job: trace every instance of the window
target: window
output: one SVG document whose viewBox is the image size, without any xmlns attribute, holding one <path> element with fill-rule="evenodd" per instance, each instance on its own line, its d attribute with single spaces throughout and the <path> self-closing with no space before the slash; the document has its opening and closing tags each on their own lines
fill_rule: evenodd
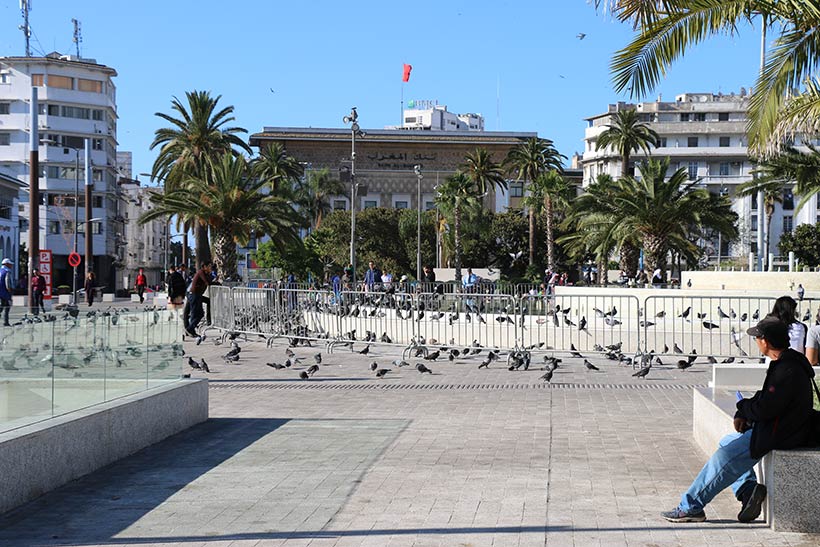
<svg viewBox="0 0 820 547">
<path fill-rule="evenodd" d="M 687 142 L 687 146 L 690 147 L 698 147 L 699 138 L 697 137 L 688 137 Z"/>
<path fill-rule="evenodd" d="M 702 122 L 706 121 L 706 113 L 695 113 L 694 117 L 696 122 L 697 121 Z"/>
<path fill-rule="evenodd" d="M 98 109 L 94 109 L 92 112 L 92 119 L 95 121 L 103 121 L 104 117 L 103 116 L 103 111 Z"/>
<path fill-rule="evenodd" d="M 70 90 L 74 88 L 74 83 L 73 78 L 64 76 L 54 75 L 49 75 L 47 79 L 47 86 L 50 87 L 65 89 L 69 89 Z"/>
<path fill-rule="evenodd" d="M 425 201 L 424 208 L 425 211 L 433 210 L 437 207 L 435 207 L 435 202 L 433 201 Z"/>
<path fill-rule="evenodd" d="M 100 138 L 95 138 L 93 139 L 92 140 L 92 149 L 100 151 L 103 150 L 103 140 Z"/>
<path fill-rule="evenodd" d="M 80 78 L 78 81 L 78 90 L 91 92 L 98 93 L 102 93 L 102 82 L 100 81 L 84 79 Z"/>
<path fill-rule="evenodd" d="M 406 117 L 405 119 L 405 123 L 415 123 L 417 120 L 417 118 L 415 117 Z"/>
<path fill-rule="evenodd" d="M 523 197 L 524 194 L 523 183 L 519 182 L 514 182 L 509 185 L 510 197 Z"/>
<path fill-rule="evenodd" d="M 9 73 L 5 72 L 0 72 L 0 84 L 10 84 L 11 82 L 11 76 Z"/>
<path fill-rule="evenodd" d="M 63 135 L 59 138 L 55 140 L 63 146 L 68 147 L 75 149 L 82 150 L 85 146 L 85 142 L 83 137 L 73 136 L 67 135 Z"/>
<path fill-rule="evenodd" d="M 730 145 L 730 137 L 726 136 L 723 136 L 719 137 L 719 146 L 722 147 L 729 147 Z"/>
<path fill-rule="evenodd" d="M 90 119 L 91 113 L 89 108 L 76 107 L 68 106 L 62 106 L 61 111 L 61 115 L 65 117 L 89 120 Z"/>
<path fill-rule="evenodd" d="M 757 204 L 758 206 L 756 195 L 754 195 L 750 197 L 751 205 L 751 209 L 752 211 L 756 211 L 757 209 Z"/>
<path fill-rule="evenodd" d="M 751 230 L 753 231 L 757 231 L 758 229 L 758 217 L 757 215 L 753 215 L 752 217 L 751 215 Z"/>
<path fill-rule="evenodd" d="M 0 146 L 9 146 L 10 144 L 10 133 L 0 133 Z"/>
<path fill-rule="evenodd" d="M 333 203 L 333 209 L 336 210 L 346 210 L 346 202 L 343 200 L 334 200 Z"/>
<path fill-rule="evenodd" d="M 688 176 L 689 180 L 694 180 L 697 178 L 698 174 L 698 162 L 689 162 L 688 167 Z"/>
<path fill-rule="evenodd" d="M 10 103 L 0 103 L 0 115 L 8 115 L 10 112 Z"/>
<path fill-rule="evenodd" d="M 680 116 L 680 121 L 683 122 L 687 122 L 690 120 L 690 116 L 689 113 L 681 113 Z"/>
<path fill-rule="evenodd" d="M 40 87 L 44 86 L 44 75 L 42 74 L 32 74 L 31 77 L 31 85 L 33 86 Z"/>
<path fill-rule="evenodd" d="M 49 221 L 48 224 L 48 233 L 51 235 L 56 235 L 60 233 L 60 225 L 59 221 Z"/>
<path fill-rule="evenodd" d="M 405 209 L 409 208 L 409 203 L 406 201 L 396 201 L 393 206 L 397 209 Z"/>
<path fill-rule="evenodd" d="M 364 203 L 364 209 L 375 208 L 378 206 L 377 201 L 375 200 L 365 200 Z"/>
<path fill-rule="evenodd" d="M 719 166 L 719 172 L 720 176 L 729 176 L 730 172 L 730 164 L 727 162 L 721 162 Z"/>
<path fill-rule="evenodd" d="M 751 242 L 750 247 L 750 251 L 754 254 L 756 255 L 757 253 L 757 243 L 755 242 Z"/>
<path fill-rule="evenodd" d="M 92 235 L 98 235 L 103 233 L 102 226 L 102 222 L 92 222 L 91 225 L 92 226 L 91 231 Z M 81 222 L 78 229 L 78 234 L 85 234 L 85 223 Z M 156 245 L 155 243 L 152 243 L 152 247 Z M 153 237 L 151 241 L 154 241 Z"/>
<path fill-rule="evenodd" d="M 665 137 L 660 137 L 658 143 L 658 147 L 661 148 L 667 147 L 667 138 Z"/>
<path fill-rule="evenodd" d="M 784 189 L 783 194 L 783 200 L 782 207 L 784 211 L 789 210 L 794 210 L 794 197 L 792 189 Z"/>
<path fill-rule="evenodd" d="M 718 113 L 718 121 L 729 121 L 729 113 L 727 112 L 720 112 L 722 113 Z"/>
<path fill-rule="evenodd" d="M 5 197 L 0 198 L 0 218 L 9 219 L 11 218 L 11 214 L 13 205 L 13 199 Z"/>
<path fill-rule="evenodd" d="M 50 104 L 48 105 L 47 106 L 47 114 L 50 115 L 56 116 L 60 116 L 60 110 L 59 105 L 56 105 Z"/>
<path fill-rule="evenodd" d="M 793 216 L 791 215 L 784 215 L 783 218 L 783 230 L 782 228 L 783 233 L 790 233 L 793 229 Z"/>
</svg>

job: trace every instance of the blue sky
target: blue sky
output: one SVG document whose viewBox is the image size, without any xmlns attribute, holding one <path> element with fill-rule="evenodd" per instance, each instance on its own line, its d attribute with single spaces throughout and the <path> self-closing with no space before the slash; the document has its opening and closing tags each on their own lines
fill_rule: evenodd
<svg viewBox="0 0 820 547">
<path fill-rule="evenodd" d="M 227 2 L 178 0 L 127 2 L 33 0 L 31 19 L 35 55 L 54 51 L 73 53 L 71 18 L 82 21 L 82 54 L 118 70 L 119 147 L 133 152 L 135 173 L 149 171 L 155 154 L 147 149 L 161 120 L 152 115 L 157 111 L 170 112 L 170 99 L 192 89 L 206 89 L 223 96 L 222 103 L 235 106 L 236 123 L 254 133 L 266 126 L 343 127 L 342 118 L 355 104 L 365 129 L 399 123 L 402 62 L 415 67 L 403 93 L 406 99 L 436 99 L 452 111 L 484 113 L 487 130 L 532 131 L 552 140 L 565 156 L 582 150 L 584 117 L 605 111 L 607 103 L 628 99 L 613 92 L 608 67 L 613 52 L 628 42 L 632 28 L 597 13 L 585 0 L 498 1 L 476 0 L 418 0 L 413 2 L 308 0 Z M 657 91 L 667 100 L 682 92 L 732 92 L 753 85 L 759 61 L 759 29 L 744 27 L 739 36 L 719 38 L 697 48 L 675 65 Z M 0 0 L 0 56 L 23 55 L 24 46 L 18 0 Z M 584 41 L 575 38 L 580 31 L 586 34 Z"/>
</svg>

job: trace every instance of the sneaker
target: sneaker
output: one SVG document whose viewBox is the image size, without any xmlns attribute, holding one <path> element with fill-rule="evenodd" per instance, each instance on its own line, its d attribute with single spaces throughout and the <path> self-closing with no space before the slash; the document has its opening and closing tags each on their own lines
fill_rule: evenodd
<svg viewBox="0 0 820 547">
<path fill-rule="evenodd" d="M 767 492 L 766 486 L 762 484 L 756 484 L 742 500 L 743 505 L 737 516 L 738 521 L 744 523 L 751 522 L 758 518 L 761 512 L 762 505 L 766 498 Z"/>
<path fill-rule="evenodd" d="M 690 522 L 702 522 L 706 520 L 705 512 L 702 510 L 696 513 L 686 513 L 678 507 L 670 511 L 662 512 L 661 516 L 668 521 L 677 523 Z"/>
<path fill-rule="evenodd" d="M 199 336 L 194 332 L 188 328 L 186 328 L 185 331 L 186 334 L 191 337 L 196 338 Z"/>
</svg>

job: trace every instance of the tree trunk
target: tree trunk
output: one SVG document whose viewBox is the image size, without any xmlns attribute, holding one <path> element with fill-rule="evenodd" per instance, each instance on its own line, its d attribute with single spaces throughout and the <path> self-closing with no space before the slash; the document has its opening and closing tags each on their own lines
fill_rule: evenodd
<svg viewBox="0 0 820 547">
<path fill-rule="evenodd" d="M 461 224 L 461 212 L 459 204 L 456 204 L 454 208 L 454 252 L 455 282 L 460 283 L 462 279 L 461 270 L 461 236 L 460 232 Z"/>
<path fill-rule="evenodd" d="M 640 252 L 638 248 L 630 242 L 627 241 L 622 244 L 620 250 L 620 258 L 619 265 L 621 270 L 627 273 L 628 277 L 635 277 L 637 273 L 639 262 Z"/>
<path fill-rule="evenodd" d="M 213 243 L 213 248 L 214 254 L 213 258 L 218 274 L 221 279 L 227 279 L 235 276 L 237 272 L 237 262 L 236 243 L 230 233 L 225 230 L 214 230 Z"/>
<path fill-rule="evenodd" d="M 555 263 L 555 247 L 554 238 L 553 215 L 553 206 L 551 198 L 548 195 L 545 199 L 546 232 L 547 248 L 547 264 L 550 271 L 554 271 Z"/>
<path fill-rule="evenodd" d="M 536 221 L 533 207 L 529 207 L 528 215 L 529 229 L 528 239 L 529 263 L 530 268 L 534 265 L 535 257 L 535 241 Z"/>
<path fill-rule="evenodd" d="M 628 172 L 628 167 L 630 156 L 629 151 L 625 151 L 622 155 L 622 163 L 621 178 L 622 178 L 626 177 L 629 173 Z"/>
<path fill-rule="evenodd" d="M 646 235 L 643 240 L 645 255 L 645 263 L 649 272 L 653 272 L 660 267 L 661 273 L 661 277 L 665 282 L 666 266 L 665 262 L 667 253 L 666 244 L 666 239 L 651 235 Z"/>
<path fill-rule="evenodd" d="M 771 224 L 774 212 L 774 206 L 768 207 L 767 205 L 766 212 L 766 228 L 764 245 L 765 253 L 765 262 L 767 266 L 767 270 L 771 270 L 771 266 L 769 263 L 769 257 Z"/>
<path fill-rule="evenodd" d="M 208 237 L 208 227 L 197 222 L 195 226 L 196 265 L 196 269 L 199 270 L 202 266 L 204 264 L 211 261 L 211 252 Z"/>
<path fill-rule="evenodd" d="M 598 285 L 604 286 L 608 284 L 608 262 L 605 257 L 604 259 L 599 259 L 597 263 L 598 275 Z"/>
<path fill-rule="evenodd" d="M 188 266 L 188 228 L 187 224 L 183 224 L 182 244 L 181 259 L 181 263 Z"/>
</svg>

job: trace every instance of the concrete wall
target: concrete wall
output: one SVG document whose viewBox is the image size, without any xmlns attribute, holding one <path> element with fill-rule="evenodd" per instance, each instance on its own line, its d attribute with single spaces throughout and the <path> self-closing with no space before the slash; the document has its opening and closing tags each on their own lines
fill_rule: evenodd
<svg viewBox="0 0 820 547">
<path fill-rule="evenodd" d="M 204 380 L 183 380 L 0 434 L 0 514 L 38 497 L 45 493 L 203 421 L 208 419 L 208 383 Z"/>
<path fill-rule="evenodd" d="M 682 275 L 682 285 L 685 291 L 687 284 L 691 280 L 691 290 L 701 292 L 705 290 L 740 290 L 753 293 L 757 295 L 764 293 L 774 292 L 780 295 L 789 295 L 796 297 L 795 291 L 798 284 L 802 284 L 806 292 L 805 298 L 820 296 L 820 273 L 806 272 L 735 272 L 723 271 L 719 272 L 711 271 L 684 271 Z"/>
</svg>

